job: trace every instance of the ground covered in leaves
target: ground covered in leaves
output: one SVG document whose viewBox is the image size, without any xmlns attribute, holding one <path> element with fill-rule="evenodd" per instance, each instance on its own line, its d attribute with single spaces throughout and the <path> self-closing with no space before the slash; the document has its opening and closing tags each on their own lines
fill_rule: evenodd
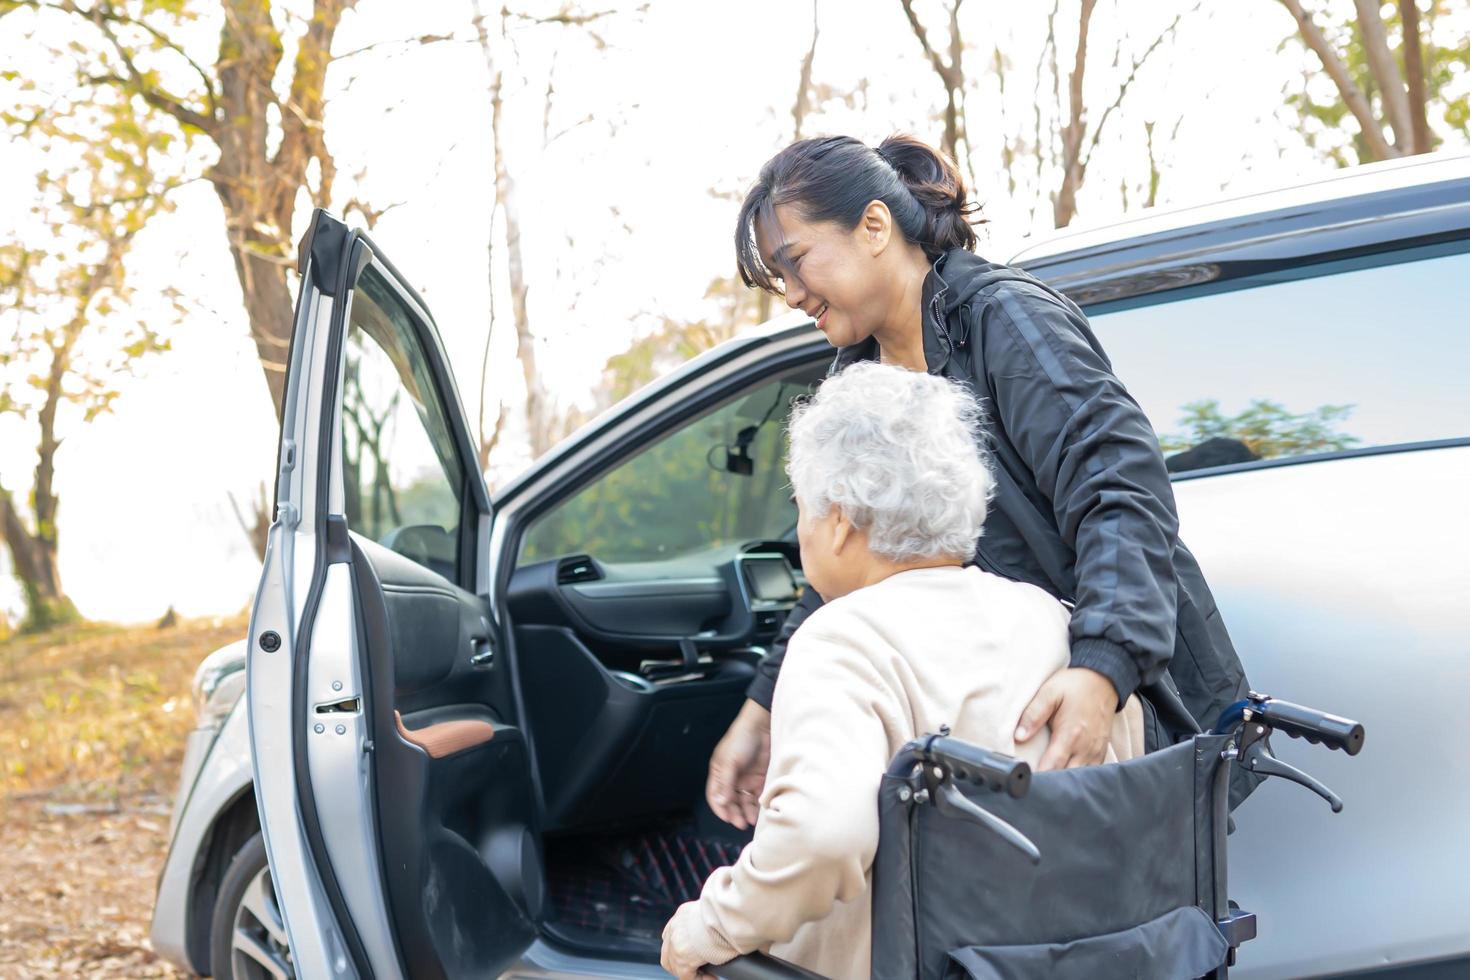
<svg viewBox="0 0 1470 980">
<path fill-rule="evenodd" d="M 0 642 L 0 977 L 175 977 L 181 975 L 151 950 L 147 938 L 155 881 L 167 847 L 169 816 L 185 739 L 194 721 L 188 685 L 203 655 L 244 635 L 244 618 L 184 621 L 170 628 L 83 625 Z"/>
</svg>

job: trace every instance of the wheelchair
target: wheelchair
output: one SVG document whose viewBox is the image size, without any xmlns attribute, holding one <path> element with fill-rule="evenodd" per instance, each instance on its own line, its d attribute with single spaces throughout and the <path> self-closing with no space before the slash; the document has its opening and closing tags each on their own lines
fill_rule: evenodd
<svg viewBox="0 0 1470 980">
<path fill-rule="evenodd" d="M 886 980 L 1148 978 L 1226 978 L 1240 945 L 1256 936 L 1256 917 L 1228 900 L 1226 852 L 1231 769 L 1293 781 L 1313 791 L 1339 813 L 1343 803 L 1328 787 L 1272 755 L 1268 740 L 1275 731 L 1356 755 L 1364 743 L 1364 729 L 1356 722 L 1253 692 L 1224 711 L 1215 729 L 1123 763 L 1033 774 L 1026 763 L 950 737 L 946 730 L 911 741 L 892 761 L 879 789 L 880 841 L 873 869 L 872 977 Z M 817 975 L 758 952 L 705 971 L 722 980 L 821 980 Z"/>
</svg>

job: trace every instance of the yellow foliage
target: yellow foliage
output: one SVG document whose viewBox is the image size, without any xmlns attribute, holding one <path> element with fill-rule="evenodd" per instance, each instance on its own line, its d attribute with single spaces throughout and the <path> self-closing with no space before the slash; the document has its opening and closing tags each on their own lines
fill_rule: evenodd
<svg viewBox="0 0 1470 980">
<path fill-rule="evenodd" d="M 0 642 L 0 800 L 14 794 L 53 791 L 68 798 L 114 799 L 139 793 L 152 793 L 167 798 L 173 791 L 185 737 L 195 721 L 189 706 L 189 685 L 198 662 L 209 652 L 242 636 L 247 626 L 243 616 L 222 621 L 182 621 L 177 628 L 161 632 L 150 626 L 126 627 L 92 624 L 76 625 Z"/>
</svg>

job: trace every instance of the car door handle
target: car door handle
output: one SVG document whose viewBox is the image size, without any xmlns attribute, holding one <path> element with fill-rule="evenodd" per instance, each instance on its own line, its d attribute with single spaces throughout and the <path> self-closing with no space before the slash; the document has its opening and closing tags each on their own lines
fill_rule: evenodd
<svg viewBox="0 0 1470 980">
<path fill-rule="evenodd" d="M 494 649 L 488 637 L 471 637 L 474 652 L 469 656 L 469 663 L 475 667 L 492 666 L 494 658 Z"/>
</svg>

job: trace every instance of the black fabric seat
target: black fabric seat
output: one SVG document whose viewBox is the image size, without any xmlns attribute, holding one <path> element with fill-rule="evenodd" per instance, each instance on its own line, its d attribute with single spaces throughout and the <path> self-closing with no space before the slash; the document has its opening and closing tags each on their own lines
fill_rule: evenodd
<svg viewBox="0 0 1470 980">
<path fill-rule="evenodd" d="M 1207 975 L 1224 965 L 1230 948 L 1215 921 L 1231 916 L 1225 896 L 1225 841 L 1229 766 L 1221 758 L 1232 737 L 1205 735 L 1121 764 L 1034 774 L 1022 799 L 947 775 L 937 780 L 933 767 L 896 759 L 880 790 L 880 845 L 874 868 L 873 977 L 1049 977 L 1061 979 L 1106 976 L 1178 978 Z M 1028 837 L 1041 853 L 1037 862 L 993 830 L 942 805 L 942 793 L 957 792 Z"/>
</svg>

